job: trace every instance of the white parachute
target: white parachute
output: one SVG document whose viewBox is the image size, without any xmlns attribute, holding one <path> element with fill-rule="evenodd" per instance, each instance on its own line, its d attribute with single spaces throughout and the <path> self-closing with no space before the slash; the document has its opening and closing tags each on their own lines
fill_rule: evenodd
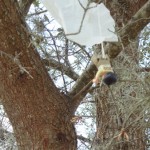
<svg viewBox="0 0 150 150">
<path fill-rule="evenodd" d="M 67 38 L 81 45 L 90 46 L 94 45 L 95 44 L 99 44 L 105 41 L 110 42 L 114 42 L 118 41 L 117 35 L 113 32 L 115 32 L 115 23 L 113 19 L 110 14 L 110 12 L 105 6 L 103 3 L 99 4 L 94 3 L 94 2 L 90 3 L 86 0 L 42 0 L 42 2 L 56 21 L 61 25 L 65 32 Z"/>
</svg>

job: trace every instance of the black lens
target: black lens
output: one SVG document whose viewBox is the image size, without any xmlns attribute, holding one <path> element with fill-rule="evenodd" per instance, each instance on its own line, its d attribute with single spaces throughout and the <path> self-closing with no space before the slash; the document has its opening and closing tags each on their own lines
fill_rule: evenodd
<svg viewBox="0 0 150 150">
<path fill-rule="evenodd" d="M 106 73 L 103 79 L 103 82 L 107 85 L 111 85 L 115 83 L 116 83 L 117 79 L 117 78 L 116 74 L 112 72 L 107 72 L 109 73 Z"/>
</svg>

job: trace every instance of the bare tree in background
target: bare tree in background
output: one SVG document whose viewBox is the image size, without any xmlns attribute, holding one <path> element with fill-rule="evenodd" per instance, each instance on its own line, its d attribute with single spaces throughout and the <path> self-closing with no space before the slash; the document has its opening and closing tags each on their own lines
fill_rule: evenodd
<svg viewBox="0 0 150 150">
<path fill-rule="evenodd" d="M 5 110 L 12 125 L 17 144 L 18 149 L 23 150 L 77 150 L 77 139 L 84 143 L 88 143 L 86 149 L 123 150 L 133 150 L 137 149 L 141 150 L 149 148 L 149 138 L 149 109 L 150 105 L 149 98 L 149 66 L 141 65 L 143 59 L 147 57 L 149 49 L 147 42 L 149 37 L 149 30 L 143 33 L 141 38 L 140 33 L 150 21 L 150 0 L 144 0 L 140 1 L 136 0 L 131 1 L 129 0 L 124 1 L 120 0 L 104 1 L 105 4 L 110 11 L 116 22 L 116 28 L 119 39 L 119 43 L 107 43 L 105 48 L 111 60 L 112 65 L 118 77 L 118 83 L 110 87 L 104 85 L 93 87 L 91 82 L 97 70 L 95 65 L 91 63 L 90 59 L 94 51 L 99 50 L 99 44 L 90 49 L 72 42 L 65 38 L 63 29 L 59 28 L 55 32 L 53 21 L 48 19 L 45 9 L 41 8 L 38 2 L 33 0 L 19 0 L 21 1 L 12 0 L 8 1 L 4 0 L 0 0 L 0 80 L 0 98 Z M 80 135 L 76 135 L 74 124 L 82 119 L 81 116 L 75 116 L 75 112 L 81 103 L 94 103 L 96 110 L 96 133 L 90 138 L 86 138 Z M 1 124 L 0 136 L 0 140 L 4 141 L 4 133 L 5 132 Z M 34 12 L 29 10 L 32 4 Z M 140 42 L 143 46 L 143 51 L 141 51 Z M 92 109 L 90 114 L 94 114 Z M 149 29 L 148 25 L 145 29 Z"/>
</svg>

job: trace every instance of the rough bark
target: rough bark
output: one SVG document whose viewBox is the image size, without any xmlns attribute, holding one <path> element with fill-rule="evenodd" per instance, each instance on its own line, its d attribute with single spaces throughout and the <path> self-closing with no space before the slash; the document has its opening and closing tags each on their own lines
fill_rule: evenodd
<svg viewBox="0 0 150 150">
<path fill-rule="evenodd" d="M 30 42 L 30 37 L 26 28 L 25 24 L 21 18 L 21 14 L 19 11 L 18 3 L 12 0 L 10 1 L 0 0 L 0 55 L 0 84 L 0 95 L 5 109 L 12 124 L 18 145 L 20 150 L 32 150 L 30 149 L 39 150 L 76 150 L 76 136 L 74 128 L 70 121 L 71 117 L 71 112 L 68 100 L 63 97 L 59 92 L 50 78 L 37 52 Z"/>
<path fill-rule="evenodd" d="M 110 11 L 111 14 L 115 20 L 116 24 L 116 27 L 119 28 L 120 28 L 127 24 L 130 19 L 132 19 L 132 15 L 133 17 L 141 7 L 147 2 L 149 1 L 147 0 L 131 0 L 133 1 L 129 0 L 112 0 L 111 2 L 107 0 L 105 2 L 107 7 Z"/>
<path fill-rule="evenodd" d="M 106 50 L 108 53 L 110 57 L 111 58 L 115 58 L 121 51 L 122 49 L 123 51 L 123 47 L 126 47 L 131 41 L 131 43 L 135 41 L 140 32 L 150 21 L 150 0 L 148 1 L 147 2 L 143 7 L 141 7 L 133 17 L 132 15 L 132 19 L 128 21 L 128 22 L 123 28 L 119 30 L 118 35 L 120 39 L 120 43 L 109 43 L 106 48 Z"/>
</svg>

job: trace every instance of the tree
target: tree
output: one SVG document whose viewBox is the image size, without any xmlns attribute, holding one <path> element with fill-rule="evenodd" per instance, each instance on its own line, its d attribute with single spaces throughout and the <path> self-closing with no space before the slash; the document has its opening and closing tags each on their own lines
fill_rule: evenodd
<svg viewBox="0 0 150 150">
<path fill-rule="evenodd" d="M 35 1 L 31 0 L 22 0 L 18 2 L 17 0 L 8 1 L 0 0 L 0 32 L 1 36 L 0 47 L 0 84 L 0 94 L 4 108 L 12 124 L 18 147 L 20 150 L 29 149 L 37 149 L 44 150 L 48 149 L 61 150 L 73 150 L 77 149 L 77 137 L 73 123 L 70 121 L 74 115 L 80 103 L 89 91 L 92 84 L 91 80 L 92 80 L 97 70 L 95 65 L 91 63 L 80 76 L 72 70 L 72 65 L 70 65 L 67 54 L 69 40 L 65 39 L 66 49 L 65 52 L 66 59 L 64 60 L 65 64 L 61 64 L 61 59 L 60 52 L 56 51 L 57 54 L 56 59 L 47 59 L 39 56 L 37 44 L 39 44 L 39 36 L 33 36 L 29 30 L 28 26 L 25 21 L 25 17 L 27 14 L 31 5 Z M 117 43 L 107 43 L 106 50 L 111 58 L 114 59 L 122 49 L 128 47 L 131 42 L 136 39 L 139 33 L 150 21 L 150 11 L 149 13 L 150 4 L 150 0 L 144 0 L 139 2 L 119 1 L 106 2 L 106 6 L 110 9 L 112 15 L 115 19 L 118 29 L 118 35 L 121 41 Z M 55 68 L 61 71 L 61 76 L 67 75 L 77 81 L 69 92 L 66 85 L 65 87 L 65 94 L 63 93 L 57 88 L 44 65 Z M 55 40 L 56 40 L 49 30 L 47 30 L 52 39 L 53 45 L 57 50 Z M 83 46 L 78 45 L 88 57 L 92 56 L 90 55 Z M 102 107 L 97 103 L 97 116 L 100 117 L 98 114 L 100 114 L 98 106 Z M 102 88 L 105 96 L 108 89 Z M 114 66 L 115 68 L 115 63 L 121 60 L 113 60 Z M 35 39 L 37 45 L 33 45 L 33 39 Z M 109 97 L 104 97 L 107 102 Z M 97 132 L 100 127 L 98 124 L 97 128 Z M 112 141 L 107 139 L 107 143 Z M 98 140 L 100 135 L 97 134 Z M 136 3 L 136 7 L 132 8 Z M 63 77 L 64 84 L 66 83 Z M 39 21 L 41 24 L 40 28 L 43 24 Z M 92 49 L 96 49 L 97 47 Z"/>
</svg>

